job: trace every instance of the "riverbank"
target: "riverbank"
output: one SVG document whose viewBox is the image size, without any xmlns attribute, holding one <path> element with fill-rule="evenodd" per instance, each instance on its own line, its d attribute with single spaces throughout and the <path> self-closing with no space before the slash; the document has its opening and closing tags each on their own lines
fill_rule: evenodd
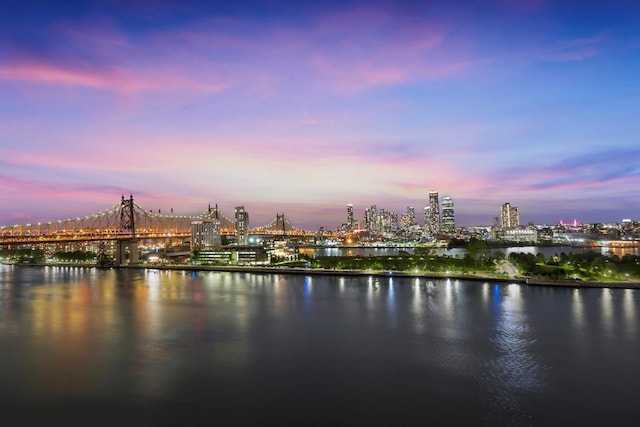
<svg viewBox="0 0 640 427">
<path fill-rule="evenodd" d="M 356 276 L 377 277 L 419 278 L 439 280 L 445 279 L 478 281 L 485 282 L 511 283 L 532 286 L 581 288 L 603 288 L 640 289 L 640 282 L 632 281 L 620 281 L 602 282 L 571 280 L 547 280 L 540 278 L 529 278 L 521 277 L 511 278 L 470 273 L 464 274 L 440 274 L 432 272 L 386 271 L 362 270 L 330 269 L 321 269 L 282 267 L 236 266 L 207 266 L 183 264 L 175 265 L 129 265 L 105 268 L 124 269 L 139 269 L 169 271 L 203 271 L 236 272 L 259 274 L 277 274 L 300 275 Z M 20 266 L 44 267 L 99 268 L 93 265 L 68 263 L 60 264 L 22 264 L 2 263 L 4 264 Z"/>
</svg>

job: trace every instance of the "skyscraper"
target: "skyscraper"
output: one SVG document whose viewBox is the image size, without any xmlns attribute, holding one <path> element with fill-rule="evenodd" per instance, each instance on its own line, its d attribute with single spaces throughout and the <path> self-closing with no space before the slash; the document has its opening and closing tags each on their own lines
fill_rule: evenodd
<svg viewBox="0 0 640 427">
<path fill-rule="evenodd" d="M 426 230 L 428 231 L 429 221 L 429 215 L 430 209 L 429 211 L 429 206 L 425 206 L 424 209 L 424 225 Z"/>
<path fill-rule="evenodd" d="M 400 220 L 400 229 L 402 230 L 406 230 L 410 228 L 411 226 L 415 224 L 415 211 L 414 207 L 408 206 L 407 207 L 406 211 L 402 213 Z"/>
<path fill-rule="evenodd" d="M 240 206 L 235 208 L 235 217 L 236 237 L 236 241 L 238 246 L 244 246 L 248 245 L 249 216 L 247 211 L 245 211 L 244 206 Z"/>
<path fill-rule="evenodd" d="M 410 206 L 407 206 L 407 208 L 406 212 L 408 215 L 411 222 L 411 225 L 415 224 L 415 211 L 414 207 Z"/>
<path fill-rule="evenodd" d="M 351 204 L 347 204 L 347 229 L 351 232 L 354 228 L 354 222 L 353 205 Z"/>
<path fill-rule="evenodd" d="M 365 227 L 367 231 L 372 232 L 379 232 L 379 226 L 377 206 L 372 204 L 370 208 L 365 209 Z"/>
<path fill-rule="evenodd" d="M 501 206 L 500 217 L 500 225 L 502 229 L 508 229 L 520 227 L 519 209 L 516 207 L 511 206 L 509 201 Z"/>
<path fill-rule="evenodd" d="M 429 203 L 428 218 L 425 218 L 425 226 L 428 232 L 433 236 L 437 235 L 440 230 L 440 218 L 439 199 L 438 192 L 433 190 L 429 192 Z"/>
<path fill-rule="evenodd" d="M 448 231 L 452 231 L 455 229 L 455 225 L 454 204 L 450 196 L 444 196 L 442 204 L 442 222 L 443 230 Z"/>
</svg>

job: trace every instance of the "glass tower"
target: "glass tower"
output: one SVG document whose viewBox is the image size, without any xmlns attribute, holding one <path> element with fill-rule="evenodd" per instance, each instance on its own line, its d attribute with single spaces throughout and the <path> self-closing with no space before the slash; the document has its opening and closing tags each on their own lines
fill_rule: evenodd
<svg viewBox="0 0 640 427">
<path fill-rule="evenodd" d="M 443 230 L 448 231 L 452 231 L 455 229 L 455 225 L 454 204 L 450 196 L 444 196 L 442 204 L 442 226 Z"/>
<path fill-rule="evenodd" d="M 437 191 L 429 191 L 429 201 L 428 220 L 426 217 L 425 224 L 428 232 L 433 236 L 437 235 L 440 230 L 440 220 L 439 197 Z"/>
<path fill-rule="evenodd" d="M 240 206 L 235 208 L 235 217 L 236 237 L 236 241 L 238 246 L 244 246 L 248 245 L 249 216 L 247 210 L 246 212 L 244 206 Z"/>
</svg>

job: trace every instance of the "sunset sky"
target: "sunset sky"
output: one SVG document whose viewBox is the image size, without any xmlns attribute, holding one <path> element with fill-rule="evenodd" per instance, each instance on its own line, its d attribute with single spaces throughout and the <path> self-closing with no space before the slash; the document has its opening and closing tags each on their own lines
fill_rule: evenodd
<svg viewBox="0 0 640 427">
<path fill-rule="evenodd" d="M 307 229 L 334 228 L 346 220 L 346 203 L 352 203 L 358 219 L 370 204 L 400 213 L 409 205 L 416 208 L 420 222 L 430 189 L 454 198 L 457 225 L 491 224 L 504 201 L 520 208 L 522 222 L 550 223 L 577 218 L 583 222 L 612 222 L 625 218 L 640 219 L 640 4 L 636 1 L 471 0 L 467 1 L 284 1 L 226 2 L 154 1 L 0 1 L 0 225 L 54 220 L 100 212 L 131 193 L 142 208 L 195 215 L 215 203 L 230 216 L 235 206 L 245 205 L 254 227 L 268 222 L 283 211 L 294 225 Z"/>
</svg>

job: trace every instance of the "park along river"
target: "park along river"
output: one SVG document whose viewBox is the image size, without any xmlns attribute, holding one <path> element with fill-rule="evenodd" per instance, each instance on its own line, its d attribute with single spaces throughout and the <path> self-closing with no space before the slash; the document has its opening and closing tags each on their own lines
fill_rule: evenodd
<svg viewBox="0 0 640 427">
<path fill-rule="evenodd" d="M 412 247 L 369 247 L 329 246 L 327 247 L 301 247 L 298 251 L 302 254 L 310 256 L 353 256 L 357 257 L 368 256 L 390 256 L 399 255 L 404 252 L 412 253 L 416 250 Z M 506 255 L 519 252 L 535 254 L 540 253 L 546 257 L 550 257 L 563 252 L 567 254 L 572 253 L 581 253 L 587 251 L 595 251 L 607 255 L 616 255 L 621 257 L 627 254 L 640 255 L 640 248 L 612 248 L 606 247 L 590 248 L 563 246 L 523 246 L 521 247 L 497 247 L 489 249 L 495 252 L 500 252 Z M 463 248 L 454 248 L 450 249 L 442 248 L 431 248 L 430 251 L 433 255 L 454 257 L 463 256 L 467 251 Z"/>
<path fill-rule="evenodd" d="M 10 425 L 125 425 L 148 426 L 192 425 L 361 426 L 505 426 L 640 425 L 637 397 L 640 391 L 640 291 L 629 289 L 583 289 L 543 287 L 475 281 L 379 277 L 304 276 L 297 275 L 55 267 L 0 266 L 0 416 Z"/>
</svg>

